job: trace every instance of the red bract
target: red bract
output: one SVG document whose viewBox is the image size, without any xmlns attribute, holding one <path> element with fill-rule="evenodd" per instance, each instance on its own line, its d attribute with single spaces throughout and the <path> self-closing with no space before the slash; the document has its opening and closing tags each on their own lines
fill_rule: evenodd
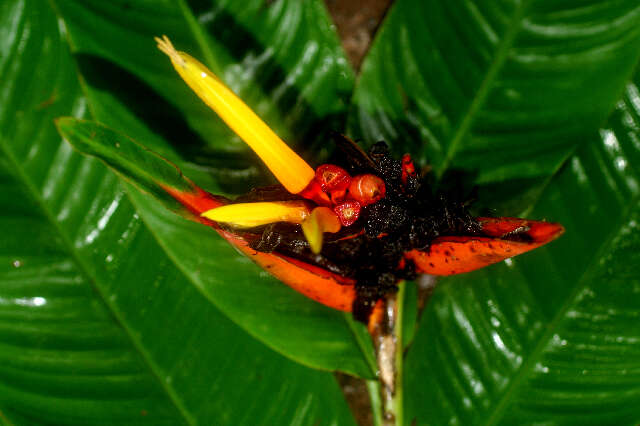
<svg viewBox="0 0 640 426">
<path fill-rule="evenodd" d="M 435 275 L 451 275 L 469 272 L 526 252 L 541 246 L 557 238 L 565 231 L 561 224 L 515 218 L 482 218 L 477 218 L 484 236 L 447 236 L 436 238 L 428 250 L 412 250 L 406 253 L 405 258 L 414 262 L 417 272 Z"/>
<path fill-rule="evenodd" d="M 427 250 L 413 250 L 406 253 L 405 259 L 414 262 L 419 272 L 437 275 L 448 275 L 461 273 L 484 267 L 541 246 L 559 237 L 565 231 L 560 224 L 512 218 L 478 218 L 484 236 L 453 236 L 437 238 Z M 192 219 L 213 227 L 231 244 L 290 287 L 321 303 L 338 310 L 351 311 L 357 296 L 355 289 L 356 280 L 341 276 L 321 267 L 276 252 L 264 253 L 251 249 L 249 244 L 260 236 L 246 233 L 237 234 L 223 230 L 214 222 L 200 216 L 204 211 L 228 203 L 228 199 L 212 195 L 194 185 L 193 192 L 179 191 L 169 187 L 163 187 L 166 191 L 193 213 Z M 344 211 L 349 206 L 352 214 L 357 210 L 359 215 L 360 206 L 357 202 L 347 201 L 334 209 L 342 221 L 344 216 L 337 211 Z"/>
<path fill-rule="evenodd" d="M 188 216 L 190 219 L 212 227 L 226 240 L 241 252 L 277 278 L 295 290 L 316 301 L 332 308 L 343 311 L 351 311 L 353 303 L 356 298 L 355 285 L 355 280 L 338 275 L 320 267 L 304 262 L 276 252 L 270 253 L 259 252 L 251 248 L 250 244 L 257 239 L 258 235 L 247 233 L 235 233 L 223 229 L 215 222 L 200 216 L 207 210 L 228 204 L 229 200 L 223 197 L 210 194 L 193 184 L 193 191 L 180 191 L 168 186 L 161 186 L 164 190 L 182 204 L 194 216 Z"/>
</svg>

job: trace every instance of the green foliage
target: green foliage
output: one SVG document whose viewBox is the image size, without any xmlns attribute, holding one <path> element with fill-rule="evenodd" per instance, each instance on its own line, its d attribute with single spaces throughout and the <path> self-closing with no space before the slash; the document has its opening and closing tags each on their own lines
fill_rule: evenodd
<svg viewBox="0 0 640 426">
<path fill-rule="evenodd" d="M 439 287 L 421 321 L 420 327 L 406 364 L 409 413 L 423 422 L 441 423 L 452 420 L 464 424 L 508 424 L 544 422 L 554 423 L 635 424 L 640 416 L 637 408 L 640 397 L 640 352 L 638 322 L 640 318 L 640 208 L 640 176 L 637 165 L 640 161 L 640 99 L 637 85 L 630 82 L 622 100 L 606 125 L 580 148 L 550 181 L 530 214 L 536 217 L 550 217 L 564 224 L 567 234 L 549 247 L 468 276 L 455 277 Z"/>
<path fill-rule="evenodd" d="M 11 424 L 353 424 L 352 417 L 330 370 L 373 378 L 372 350 L 359 324 L 288 289 L 238 254 L 208 228 L 187 221 L 163 208 L 160 202 L 118 178 L 100 162 L 77 153 L 57 134 L 53 119 L 74 116 L 61 122 L 64 136 L 105 159 L 114 149 L 124 153 L 129 162 L 110 164 L 121 172 L 137 171 L 133 182 L 153 193 L 156 179 L 182 184 L 180 175 L 131 139 L 173 162 L 194 182 L 215 193 L 240 193 L 271 179 L 255 157 L 186 87 L 154 44 L 153 36 L 168 34 L 177 47 L 203 60 L 314 166 L 332 149 L 325 142 L 328 131 L 349 129 L 367 143 L 386 138 L 398 153 L 412 152 L 423 167 L 429 159 L 439 177 L 460 170 L 480 186 L 481 204 L 496 215 L 515 214 L 564 223 L 567 234 L 549 246 L 478 272 L 443 280 L 414 328 L 416 292 L 408 287 L 404 337 L 409 344 L 403 372 L 406 424 L 638 423 L 640 416 L 639 250 L 640 76 L 629 80 L 640 55 L 640 7 L 635 0 L 483 2 L 399 0 L 390 10 L 355 83 L 321 1 L 148 1 L 8 0 L 0 4 L 0 330 L 0 422 Z"/>
</svg>

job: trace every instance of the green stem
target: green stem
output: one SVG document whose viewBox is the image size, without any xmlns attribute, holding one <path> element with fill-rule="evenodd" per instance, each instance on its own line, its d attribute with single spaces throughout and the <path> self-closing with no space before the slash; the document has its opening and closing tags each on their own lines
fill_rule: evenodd
<svg viewBox="0 0 640 426">
<path fill-rule="evenodd" d="M 396 305 L 397 313 L 394 327 L 395 341 L 395 392 L 393 400 L 393 408 L 395 416 L 395 422 L 396 426 L 403 426 L 403 357 L 404 353 L 403 328 L 404 301 L 406 288 L 406 282 L 403 281 L 399 283 L 399 290 L 396 299 Z"/>
<path fill-rule="evenodd" d="M 398 283 L 399 291 L 395 294 L 389 294 L 384 301 L 382 316 L 376 318 L 369 326 L 372 339 L 376 351 L 382 412 L 383 426 L 397 426 L 403 424 L 403 394 L 402 383 L 403 361 L 403 324 L 405 289 L 405 282 Z"/>
<path fill-rule="evenodd" d="M 380 383 L 376 380 L 368 380 L 365 381 L 368 392 L 370 397 L 371 407 L 373 418 L 373 426 L 383 426 L 384 422 L 382 412 L 382 405 Z"/>
</svg>

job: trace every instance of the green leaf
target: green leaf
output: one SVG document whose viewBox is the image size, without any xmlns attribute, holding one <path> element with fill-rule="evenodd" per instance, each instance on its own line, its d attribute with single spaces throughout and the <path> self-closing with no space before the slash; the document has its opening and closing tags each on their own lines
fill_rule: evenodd
<svg viewBox="0 0 640 426">
<path fill-rule="evenodd" d="M 162 188 L 167 187 L 183 192 L 193 191 L 193 186 L 177 167 L 153 152 L 136 143 L 129 138 L 95 122 L 80 120 L 70 117 L 64 117 L 56 120 L 56 125 L 60 134 L 79 151 L 84 154 L 90 155 L 101 159 L 111 168 L 118 173 L 136 183 L 140 190 L 152 194 L 163 202 L 166 207 L 175 211 L 180 211 L 183 207 Z"/>
<path fill-rule="evenodd" d="M 486 269 L 448 280 L 438 287 L 421 321 L 421 325 L 406 362 L 407 419 L 422 424 L 637 424 L 640 418 L 640 331 L 638 327 L 640 299 L 640 173 L 640 77 L 638 73 L 635 84 L 630 83 L 609 122 L 591 137 L 552 180 L 530 214 L 535 217 L 550 217 L 566 226 L 566 234 L 550 246 Z"/>
<path fill-rule="evenodd" d="M 331 424 L 354 423 L 332 375 L 308 369 L 279 355 L 252 338 L 214 307 L 172 262 L 134 210 L 116 176 L 97 161 L 77 154 L 58 136 L 52 120 L 61 115 L 87 116 L 87 99 L 78 85 L 78 79 L 56 17 L 45 2 L 16 0 L 0 3 L 0 72 L 4 78 L 0 91 L 0 223 L 4 235 L 0 241 L 0 420 L 10 424 Z"/>
<path fill-rule="evenodd" d="M 189 184 L 175 167 L 125 136 L 93 122 L 65 118 L 58 120 L 58 127 L 65 139 L 82 152 L 100 158 L 139 188 L 146 190 L 156 196 L 156 200 L 143 196 L 133 187 L 129 188 L 132 199 L 142 217 L 168 255 L 190 280 L 218 307 L 251 333 L 264 342 L 293 356 L 301 362 L 313 366 L 328 366 L 365 375 L 370 374 L 362 357 L 368 355 L 369 346 L 363 346 L 342 313 L 322 306 L 289 289 L 256 266 L 247 258 L 236 253 L 234 248 L 209 228 L 199 224 L 186 222 L 166 209 L 179 210 L 174 199 L 163 191 L 159 183 L 183 190 L 191 190 Z"/>
<path fill-rule="evenodd" d="M 257 164 L 246 145 L 178 78 L 166 56 L 157 49 L 153 37 L 165 34 L 169 36 L 177 48 L 199 59 L 221 78 L 285 140 L 293 146 L 303 144 L 308 147 L 316 140 L 323 144 L 322 136 L 332 128 L 341 129 L 345 120 L 346 105 L 352 90 L 353 77 L 323 5 L 319 0 L 299 2 L 230 1 L 182 0 L 161 2 L 80 0 L 54 1 L 65 23 L 84 78 L 98 89 L 108 88 L 116 97 L 133 101 L 129 107 L 156 129 L 164 124 L 157 120 L 184 120 L 196 133 L 179 135 L 174 128 L 168 142 L 184 152 L 180 145 L 186 145 L 197 151 L 199 160 L 212 161 L 203 157 L 229 156 L 246 164 Z M 154 99 L 145 100 L 130 93 L 141 90 L 140 85 L 133 84 L 135 79 L 148 86 Z M 171 110 L 157 101 L 170 103 L 175 109 Z"/>
<path fill-rule="evenodd" d="M 146 200 L 129 191 L 143 221 L 149 225 L 161 246 L 196 287 L 235 322 L 251 334 L 279 352 L 306 365 L 329 370 L 340 370 L 364 377 L 373 378 L 372 364 L 366 361 L 371 346 L 362 347 L 342 314 L 301 296 L 255 267 L 207 228 L 187 223 L 166 213 L 150 200 Z M 124 50 L 120 50 L 117 41 L 85 33 L 84 19 L 94 19 L 98 10 L 103 14 L 98 22 L 122 19 L 115 4 L 106 5 L 102 3 L 90 8 L 80 3 L 64 2 L 60 9 L 75 49 L 90 106 L 96 119 L 124 133 L 175 163 L 197 184 L 214 193 L 220 193 L 231 184 L 241 182 L 244 193 L 251 188 L 246 183 L 246 172 L 241 168 L 224 172 L 184 162 L 199 160 L 183 152 L 181 136 L 190 128 L 180 120 L 188 122 L 199 117 L 182 104 L 172 107 L 159 96 L 172 87 L 186 88 L 166 57 L 154 47 L 153 36 L 165 32 L 163 19 L 149 23 L 136 14 L 128 15 L 130 28 L 136 28 Z M 287 73 L 293 75 L 292 80 L 272 89 L 271 98 L 263 97 L 256 107 L 259 112 L 266 104 L 272 114 L 295 114 L 295 110 L 288 110 L 277 99 L 282 90 L 297 98 L 295 108 L 304 108 L 317 126 L 342 108 L 334 86 L 339 85 L 348 73 L 336 53 L 339 49 L 335 36 L 328 40 L 325 14 L 321 4 L 306 1 L 304 8 L 294 2 L 284 9 L 274 5 L 274 9 L 250 8 L 255 14 L 251 30 L 263 38 L 262 29 L 269 28 L 274 58 L 282 58 Z M 192 33 L 201 27 L 191 25 L 184 9 L 176 9 L 168 2 L 164 15 L 183 22 L 181 33 L 175 30 L 177 47 L 187 50 L 189 37 L 194 45 L 199 39 Z M 226 46 L 206 36 L 206 45 L 215 50 L 219 62 L 230 56 L 234 45 Z M 266 83 L 249 73 L 244 77 L 250 104 L 253 92 L 260 92 Z M 247 20 L 246 9 L 242 14 L 229 5 L 226 24 L 240 32 L 237 21 Z M 195 94 L 188 92 L 182 97 L 170 98 L 171 103 L 187 100 L 194 105 L 202 104 Z M 224 125 L 211 110 L 205 119 L 221 129 Z M 128 91 L 145 96 L 129 97 L 117 86 L 124 80 Z M 309 68 L 307 60 L 314 64 L 320 61 L 328 65 L 320 70 Z M 153 97 L 154 105 L 140 104 L 139 99 Z M 318 84 L 335 97 L 320 96 Z M 230 70 L 243 70 L 237 63 L 227 63 Z M 303 124 L 292 123 L 294 129 L 303 132 Z M 229 141 L 228 136 L 219 136 L 216 142 Z M 292 41 L 299 56 L 291 55 Z M 148 116 L 150 107 L 160 116 Z M 156 88 L 156 80 L 163 80 L 164 86 Z M 107 73 L 117 71 L 118 81 Z M 140 57 L 153 57 L 152 61 L 140 61 Z M 104 59 L 92 55 L 109 53 Z M 111 49 L 96 46 L 111 43 Z M 311 21 L 319 26 L 310 30 Z M 250 49 L 245 55 L 250 58 L 253 54 Z M 203 232 L 212 237 L 203 240 Z M 312 47 L 322 42 L 322 48 Z"/>
<path fill-rule="evenodd" d="M 451 169 L 461 169 L 474 175 L 477 183 L 540 177 L 553 174 L 578 144 L 588 138 L 605 120 L 622 90 L 640 56 L 640 7 L 635 0 L 580 2 L 539 1 L 534 0 L 493 2 L 399 0 L 394 4 L 363 65 L 353 100 L 355 104 L 350 123 L 352 133 L 370 143 L 382 139 L 391 143 L 397 153 L 410 152 L 423 164 L 429 162 L 439 176 Z"/>
</svg>

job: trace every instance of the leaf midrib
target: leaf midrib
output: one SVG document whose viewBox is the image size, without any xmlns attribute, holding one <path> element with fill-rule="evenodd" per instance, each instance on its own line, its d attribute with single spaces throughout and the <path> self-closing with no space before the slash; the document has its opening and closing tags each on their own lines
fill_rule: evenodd
<svg viewBox="0 0 640 426">
<path fill-rule="evenodd" d="M 293 357 L 267 341 L 261 339 L 232 317 L 227 314 L 224 309 L 203 290 L 192 275 L 178 260 L 171 252 L 163 240 L 154 229 L 148 225 L 143 217 L 145 227 L 170 261 L 191 284 L 201 294 L 227 318 L 250 336 L 265 346 L 288 359 L 312 369 L 318 369 L 319 367 Z M 199 24 L 184 0 L 179 0 L 179 6 L 182 13 L 209 66 L 215 69 L 216 62 L 212 51 Z M 356 347 L 359 349 L 371 375 L 376 376 L 375 360 L 371 360 L 363 343 L 348 321 L 344 319 L 353 335 Z M 74 61 L 76 72 L 81 89 L 88 101 L 88 108 L 92 116 L 97 119 L 89 96 L 86 82 Z M 53 10 L 64 23 L 64 19 L 55 7 L 55 0 L 50 0 Z M 128 188 L 124 189 L 130 202 L 137 208 L 137 204 L 131 196 Z M 69 45 L 73 50 L 74 44 L 68 31 L 65 37 Z"/>
<path fill-rule="evenodd" d="M 101 290 L 97 284 L 98 280 L 89 273 L 89 269 L 83 262 L 80 255 L 76 250 L 74 245 L 48 208 L 45 201 L 19 164 L 0 139 L 0 146 L 6 153 L 33 198 L 49 221 L 60 236 L 74 262 L 100 297 L 118 325 L 123 329 L 135 349 L 143 359 L 147 366 L 178 411 L 188 424 L 197 424 L 196 420 L 183 403 L 177 394 L 162 378 L 159 367 L 130 328 L 126 323 L 110 300 Z M 85 82 L 75 60 L 70 56 L 79 85 L 84 97 L 88 100 Z M 56 4 L 56 0 L 49 0 L 49 4 L 52 11 L 62 23 L 66 23 Z M 62 36 L 71 51 L 73 44 L 69 32 L 65 31 Z M 87 102 L 90 114 L 95 117 L 95 113 L 91 103 Z"/>
<path fill-rule="evenodd" d="M 221 70 L 217 69 L 215 57 L 209 45 L 206 41 L 206 36 L 197 20 L 189 7 L 185 2 L 185 0 L 178 0 L 178 5 L 183 16 L 188 26 L 201 50 L 204 56 L 205 61 L 208 67 L 214 70 L 219 74 Z"/>
<path fill-rule="evenodd" d="M 0 151 L 4 152 L 5 156 L 19 179 L 31 197 L 53 228 L 58 234 L 69 255 L 82 274 L 89 282 L 111 314 L 115 321 L 124 331 L 135 349 L 140 355 L 177 410 L 188 424 L 196 424 L 195 420 L 180 400 L 178 396 L 165 382 L 159 372 L 159 368 L 145 349 L 140 340 L 135 338 L 135 334 L 127 325 L 115 307 L 97 285 L 97 278 L 92 276 L 89 268 L 85 265 L 71 240 L 56 219 L 38 190 L 8 147 L 7 142 L 4 138 L 0 138 Z M 64 21 L 55 4 L 55 0 L 49 0 L 49 5 L 52 11 L 60 20 Z M 76 61 L 72 60 L 80 85 L 86 98 L 86 93 Z M 64 36 L 68 45 L 73 46 L 67 31 Z"/>
<path fill-rule="evenodd" d="M 581 293 L 588 283 L 591 282 L 599 266 L 597 261 L 593 261 L 602 258 L 603 254 L 608 252 L 620 229 L 632 214 L 634 208 L 640 201 L 640 196 L 637 195 L 631 198 L 619 220 L 594 254 L 590 263 L 578 280 L 576 285 L 573 290 L 564 303 L 548 324 L 531 354 L 524 363 L 508 386 L 499 401 L 495 409 L 487 420 L 485 425 L 490 426 L 497 424 L 502 418 L 506 411 L 506 408 L 513 399 L 517 392 L 520 384 L 529 376 L 539 358 L 542 354 L 563 320 L 566 319 L 566 315 L 569 310 L 575 303 Z"/>
<path fill-rule="evenodd" d="M 500 41 L 492 62 L 484 77 L 476 94 L 464 115 L 455 130 L 446 150 L 445 158 L 437 169 L 436 173 L 439 180 L 448 168 L 456 153 L 459 145 L 467 134 L 473 122 L 478 111 L 484 103 L 491 89 L 492 85 L 500 71 L 507 57 L 509 50 L 512 46 L 521 26 L 521 22 L 525 12 L 533 0 L 526 0 L 519 4 L 513 14 L 510 25 L 501 41 Z"/>
<path fill-rule="evenodd" d="M 22 183 L 51 226 L 59 236 L 61 241 L 67 252 L 78 268 L 81 274 L 86 278 L 108 308 L 116 323 L 124 330 L 134 347 L 143 358 L 152 373 L 165 391 L 172 402 L 188 424 L 197 424 L 195 420 L 180 400 L 177 394 L 161 379 L 162 375 L 159 372 L 159 368 L 145 349 L 140 340 L 135 337 L 135 333 L 130 329 L 116 308 L 97 284 L 98 279 L 89 272 L 90 268 L 86 265 L 69 237 L 47 206 L 46 202 L 14 156 L 12 152 L 7 148 L 5 139 L 1 139 L 0 144 L 0 151 L 4 152 L 5 157 L 14 170 L 16 176 Z"/>
</svg>

